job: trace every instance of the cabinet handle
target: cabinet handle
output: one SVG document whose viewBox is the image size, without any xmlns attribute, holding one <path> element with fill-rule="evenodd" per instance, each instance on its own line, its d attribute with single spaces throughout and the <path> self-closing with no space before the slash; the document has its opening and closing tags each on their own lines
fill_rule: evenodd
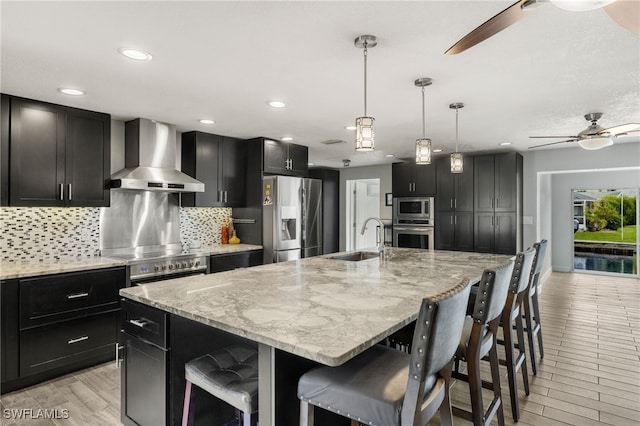
<svg viewBox="0 0 640 426">
<path fill-rule="evenodd" d="M 225 189 L 224 194 L 224 202 L 226 203 L 228 200 L 228 193 Z"/>
<path fill-rule="evenodd" d="M 453 225 L 453 216 L 450 216 L 450 225 Z"/>
<path fill-rule="evenodd" d="M 496 226 L 499 227 L 499 217 L 500 216 L 496 217 Z"/>
<path fill-rule="evenodd" d="M 72 184 L 69 183 L 68 186 L 68 200 L 72 200 Z"/>
<path fill-rule="evenodd" d="M 412 190 L 412 184 L 411 183 L 407 184 L 409 185 L 409 192 L 413 191 Z"/>
<path fill-rule="evenodd" d="M 494 218 L 492 215 L 492 228 L 494 225 Z"/>
<path fill-rule="evenodd" d="M 458 215 L 454 216 L 454 224 L 457 225 L 457 216 Z"/>
<path fill-rule="evenodd" d="M 63 201 L 64 199 L 64 184 L 62 183 L 60 183 L 60 200 Z"/>
<path fill-rule="evenodd" d="M 450 209 L 453 209 L 453 199 L 450 199 Z"/>
<path fill-rule="evenodd" d="M 129 320 L 130 325 L 131 324 L 141 328 L 146 328 L 146 327 L 148 323 L 146 320 L 142 319 L 133 319 Z"/>
<path fill-rule="evenodd" d="M 80 337 L 68 340 L 68 344 L 74 344 L 82 341 L 90 339 L 89 338 L 89 337 L 85 335 L 85 336 Z"/>
<path fill-rule="evenodd" d="M 69 300 L 74 299 L 81 298 L 89 296 L 89 293 L 85 292 L 81 292 L 81 293 L 70 294 L 65 297 Z"/>
<path fill-rule="evenodd" d="M 116 368 L 120 368 L 123 358 L 120 357 L 120 351 L 125 347 L 116 342 L 114 345 L 115 345 L 115 362 Z"/>
<path fill-rule="evenodd" d="M 457 208 L 457 199 L 454 199 L 454 208 L 458 209 Z"/>
</svg>

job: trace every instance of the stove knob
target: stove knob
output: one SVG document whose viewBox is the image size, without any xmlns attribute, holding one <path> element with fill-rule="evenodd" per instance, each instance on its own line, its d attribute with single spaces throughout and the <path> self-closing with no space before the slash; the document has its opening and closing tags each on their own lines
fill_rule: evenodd
<svg viewBox="0 0 640 426">
<path fill-rule="evenodd" d="M 162 269 L 164 272 L 167 268 L 167 266 L 166 265 L 162 265 Z"/>
<path fill-rule="evenodd" d="M 201 264 L 200 263 L 199 261 L 195 261 L 195 262 L 194 266 L 197 267 Z"/>
<path fill-rule="evenodd" d="M 174 266 L 173 264 L 169 264 L 169 270 L 171 270 L 175 267 Z"/>
<path fill-rule="evenodd" d="M 184 261 L 181 265 L 181 267 L 184 268 L 182 269 L 187 268 L 187 263 L 185 262 Z"/>
<path fill-rule="evenodd" d="M 189 267 L 193 267 L 194 264 L 191 260 L 189 263 Z"/>
<path fill-rule="evenodd" d="M 158 265 L 154 266 L 154 268 L 155 272 L 159 272 L 160 271 L 160 267 Z"/>
</svg>

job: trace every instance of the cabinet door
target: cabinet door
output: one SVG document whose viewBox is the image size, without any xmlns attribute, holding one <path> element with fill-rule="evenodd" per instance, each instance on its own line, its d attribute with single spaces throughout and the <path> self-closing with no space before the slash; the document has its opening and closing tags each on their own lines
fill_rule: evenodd
<svg viewBox="0 0 640 426">
<path fill-rule="evenodd" d="M 64 173 L 65 149 L 65 113 L 64 108 L 58 106 L 20 99 L 12 98 L 10 120 L 11 124 L 10 139 L 10 206 L 60 206 L 64 204 L 63 195 L 61 189 L 65 179 Z"/>
<path fill-rule="evenodd" d="M 245 205 L 246 201 L 246 146 L 241 142 L 233 138 L 227 137 L 223 137 L 221 141 L 219 165 L 220 171 L 220 190 L 224 191 L 223 196 L 223 205 L 229 207 L 241 207 Z"/>
<path fill-rule="evenodd" d="M 494 223 L 495 219 L 493 213 L 475 213 L 474 228 L 474 247 L 476 252 L 482 252 L 491 253 L 494 249 Z"/>
<path fill-rule="evenodd" d="M 413 166 L 409 163 L 392 163 L 392 189 L 393 197 L 406 197 L 414 195 L 412 191 L 414 181 L 413 178 Z"/>
<path fill-rule="evenodd" d="M 454 213 L 450 212 L 439 212 L 436 216 L 434 233 L 435 231 L 435 240 L 434 244 L 436 250 L 451 250 L 455 249 L 455 234 Z"/>
<path fill-rule="evenodd" d="M 517 169 L 516 158 L 516 154 L 512 153 L 495 155 L 495 212 L 516 211 L 516 205 L 517 193 L 516 189 L 518 180 L 516 174 Z"/>
<path fill-rule="evenodd" d="M 494 208 L 494 155 L 487 155 L 485 156 L 478 156 L 474 157 L 474 203 L 475 211 L 488 212 L 493 212 Z"/>
<path fill-rule="evenodd" d="M 446 157 L 441 157 L 436 160 L 437 180 L 437 187 L 435 200 L 436 206 L 436 210 L 440 212 L 450 212 L 454 210 L 455 186 L 456 179 L 455 178 L 456 175 L 450 172 L 450 160 L 448 156 Z M 467 173 L 466 162 L 465 163 L 465 174 Z"/>
<path fill-rule="evenodd" d="M 200 193 L 195 193 L 195 206 L 200 207 L 205 207 L 218 206 L 222 205 L 222 198 L 220 190 L 219 172 L 220 154 L 220 136 L 204 133 L 196 133 L 195 172 L 195 178 L 199 180 L 205 184 L 205 191 Z"/>
<path fill-rule="evenodd" d="M 463 168 L 463 173 L 459 174 L 455 174 L 455 199 L 454 206 L 458 212 L 459 211 L 472 212 L 474 207 L 474 160 L 472 156 L 466 155 L 463 160 L 464 161 Z"/>
<path fill-rule="evenodd" d="M 110 196 L 108 185 L 110 170 L 110 115 L 74 109 L 67 109 L 66 126 L 65 196 L 68 206 L 109 206 Z"/>
<path fill-rule="evenodd" d="M 474 251 L 474 216 L 472 212 L 456 212 L 454 221 L 455 225 L 455 249 L 465 251 Z"/>
<path fill-rule="evenodd" d="M 287 147 L 285 143 L 266 139 L 263 142 L 263 150 L 264 156 L 263 171 L 266 173 L 289 175 L 290 171 L 286 168 L 288 157 Z"/>
<path fill-rule="evenodd" d="M 435 164 L 422 165 L 412 164 L 414 171 L 414 181 L 415 185 L 414 190 L 414 195 L 421 196 L 432 196 L 436 194 L 436 169 Z"/>
<path fill-rule="evenodd" d="M 18 378 L 19 374 L 19 306 L 18 300 L 19 294 L 19 286 L 17 280 L 3 281 L 0 284 L 0 319 L 1 338 L 0 343 L 0 381 L 4 382 Z"/>
<path fill-rule="evenodd" d="M 516 253 L 516 242 L 517 238 L 516 231 L 517 228 L 516 223 L 516 213 L 501 213 L 495 215 L 495 241 L 494 252 L 496 253 L 512 255 Z"/>
<path fill-rule="evenodd" d="M 295 144 L 288 144 L 288 157 L 290 164 L 290 173 L 296 176 L 306 177 L 308 173 L 308 148 L 309 147 Z"/>
</svg>

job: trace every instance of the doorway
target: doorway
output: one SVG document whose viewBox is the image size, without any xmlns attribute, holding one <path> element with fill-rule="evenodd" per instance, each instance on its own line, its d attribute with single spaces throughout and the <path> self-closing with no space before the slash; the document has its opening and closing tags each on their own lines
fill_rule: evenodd
<svg viewBox="0 0 640 426">
<path fill-rule="evenodd" d="M 380 178 L 367 179 L 346 180 L 346 207 L 345 211 L 346 217 L 345 223 L 347 224 L 345 228 L 346 234 L 346 249 L 350 251 L 373 247 L 376 246 L 376 238 L 377 232 L 383 232 L 383 230 L 377 231 L 376 223 L 370 223 L 362 236 L 361 230 L 365 220 L 370 217 L 380 217 Z"/>
<path fill-rule="evenodd" d="M 638 255 L 640 243 L 639 232 L 637 227 L 640 210 L 640 188 L 617 188 L 592 190 L 578 189 L 572 191 L 573 213 L 573 225 L 574 271 L 639 276 L 639 262 Z"/>
</svg>

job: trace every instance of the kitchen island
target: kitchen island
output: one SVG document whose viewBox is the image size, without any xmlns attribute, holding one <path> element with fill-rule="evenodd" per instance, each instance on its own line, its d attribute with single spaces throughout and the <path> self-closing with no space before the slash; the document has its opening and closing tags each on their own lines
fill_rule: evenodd
<svg viewBox="0 0 640 426">
<path fill-rule="evenodd" d="M 378 257 L 357 261 L 335 259 L 345 254 L 335 254 L 208 275 L 195 276 L 124 289 L 120 293 L 123 297 L 180 317 L 256 342 L 259 350 L 260 410 L 260 425 L 284 424 L 276 420 L 275 400 L 276 350 L 329 366 L 340 365 L 416 319 L 422 298 L 448 290 L 464 278 L 474 282 L 479 280 L 484 269 L 497 266 L 507 261 L 509 256 L 473 253 L 392 248 L 384 261 Z M 293 399 L 286 404 L 297 411 L 297 400 Z"/>
</svg>

